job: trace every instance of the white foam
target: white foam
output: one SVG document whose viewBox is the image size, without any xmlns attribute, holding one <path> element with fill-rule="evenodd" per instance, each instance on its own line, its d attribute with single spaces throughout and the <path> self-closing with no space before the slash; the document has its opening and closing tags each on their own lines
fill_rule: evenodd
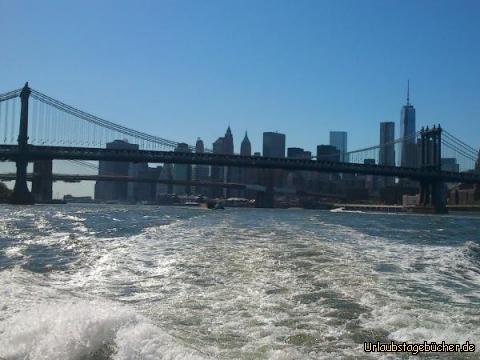
<svg viewBox="0 0 480 360">
<path fill-rule="evenodd" d="M 88 357 L 99 351 L 113 352 L 113 359 L 130 359 L 134 358 L 149 359 L 200 359 L 201 357 L 193 352 L 186 349 L 174 338 L 170 336 L 143 317 L 127 307 L 105 302 L 96 302 L 78 301 L 78 302 L 42 304 L 36 305 L 26 311 L 18 312 L 0 324 L 0 358 L 42 360 L 69 359 L 73 360 Z"/>
</svg>

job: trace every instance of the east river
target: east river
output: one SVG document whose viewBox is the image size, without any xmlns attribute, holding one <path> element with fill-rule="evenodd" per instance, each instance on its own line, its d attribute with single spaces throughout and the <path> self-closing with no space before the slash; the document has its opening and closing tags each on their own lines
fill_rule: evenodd
<svg viewBox="0 0 480 360">
<path fill-rule="evenodd" d="M 16 207 L 3 205 L 0 209 L 0 359 L 338 359 L 409 358 L 410 354 L 367 354 L 362 350 L 365 341 L 422 343 L 428 341 L 477 344 L 477 353 L 443 354 L 442 359 L 477 359 L 480 343 L 480 216 L 454 215 L 445 216 L 292 210 L 231 209 L 217 211 L 195 208 L 140 206 L 75 205 Z M 439 358 L 438 353 L 420 358 Z"/>
</svg>

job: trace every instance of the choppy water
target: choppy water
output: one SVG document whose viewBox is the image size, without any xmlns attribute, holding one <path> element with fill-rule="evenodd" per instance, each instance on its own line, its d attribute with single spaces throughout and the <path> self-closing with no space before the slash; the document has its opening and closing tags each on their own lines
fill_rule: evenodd
<svg viewBox="0 0 480 360">
<path fill-rule="evenodd" d="M 363 351 L 363 341 L 446 341 L 458 344 L 468 340 L 480 346 L 480 217 L 341 213 L 324 211 L 229 209 L 222 211 L 172 207 L 68 206 L 0 207 L 0 358 L 13 359 L 339 359 L 378 358 L 378 354 L 367 356 Z M 448 355 L 442 358 L 479 358 L 477 354 Z"/>
</svg>

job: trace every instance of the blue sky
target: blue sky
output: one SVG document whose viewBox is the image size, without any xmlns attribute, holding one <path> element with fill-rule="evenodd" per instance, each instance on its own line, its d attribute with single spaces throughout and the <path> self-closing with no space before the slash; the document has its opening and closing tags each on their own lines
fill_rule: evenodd
<svg viewBox="0 0 480 360">
<path fill-rule="evenodd" d="M 401 107 L 404 103 L 407 79 L 411 80 L 411 100 L 417 110 L 417 127 L 438 122 L 472 146 L 480 146 L 480 1 L 421 0 L 411 1 L 366 0 L 304 1 L 257 0 L 181 1 L 18 1 L 0 0 L 0 32 L 2 36 L 0 55 L 0 92 L 20 87 L 27 79 L 33 88 L 106 119 L 169 139 L 194 143 L 199 135 L 208 146 L 231 125 L 237 152 L 245 130 L 249 132 L 254 151 L 260 150 L 262 131 L 277 131 L 287 133 L 287 146 L 299 146 L 313 151 L 316 144 L 327 143 L 329 130 L 348 130 L 349 150 L 378 143 L 380 121 L 395 121 L 398 127 Z"/>
<path fill-rule="evenodd" d="M 170 139 L 194 143 L 198 135 L 209 145 L 231 125 L 237 151 L 244 131 L 248 130 L 255 151 L 261 149 L 261 132 L 278 130 L 287 134 L 287 146 L 299 146 L 313 150 L 316 144 L 328 143 L 328 130 L 344 130 L 349 132 L 349 150 L 378 143 L 379 121 L 398 121 L 405 98 L 406 79 L 412 80 L 411 98 L 417 110 L 417 125 L 439 123 L 475 147 L 480 146 L 480 1 L 271 1 L 265 0 L 243 1 L 12 1 L 0 0 L 0 32 L 3 36 L 0 60 L 0 92 L 19 87 L 27 80 L 36 89 L 101 117 Z"/>
</svg>

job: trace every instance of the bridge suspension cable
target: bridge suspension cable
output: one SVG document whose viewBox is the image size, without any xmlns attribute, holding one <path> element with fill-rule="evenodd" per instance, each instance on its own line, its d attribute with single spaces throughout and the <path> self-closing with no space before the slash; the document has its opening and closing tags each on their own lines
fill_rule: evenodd
<svg viewBox="0 0 480 360">
<path fill-rule="evenodd" d="M 12 91 L 11 91 L 1 94 L 0 95 L 0 102 L 6 101 L 17 97 L 20 95 L 21 89 L 17 89 Z"/>
<path fill-rule="evenodd" d="M 37 124 L 33 126 L 33 130 L 31 136 L 35 143 L 42 144 L 58 144 L 65 145 L 66 142 L 76 146 L 89 146 L 94 147 L 101 146 L 105 146 L 107 142 L 115 140 L 123 140 L 122 137 L 131 143 L 138 145 L 140 149 L 161 150 L 174 150 L 179 143 L 132 129 L 126 127 L 106 120 L 85 112 L 48 96 L 36 90 L 32 89 L 31 98 L 39 102 L 39 104 L 33 104 L 33 116 L 36 120 Z M 189 146 L 190 150 L 194 150 L 194 146 Z"/>
</svg>

